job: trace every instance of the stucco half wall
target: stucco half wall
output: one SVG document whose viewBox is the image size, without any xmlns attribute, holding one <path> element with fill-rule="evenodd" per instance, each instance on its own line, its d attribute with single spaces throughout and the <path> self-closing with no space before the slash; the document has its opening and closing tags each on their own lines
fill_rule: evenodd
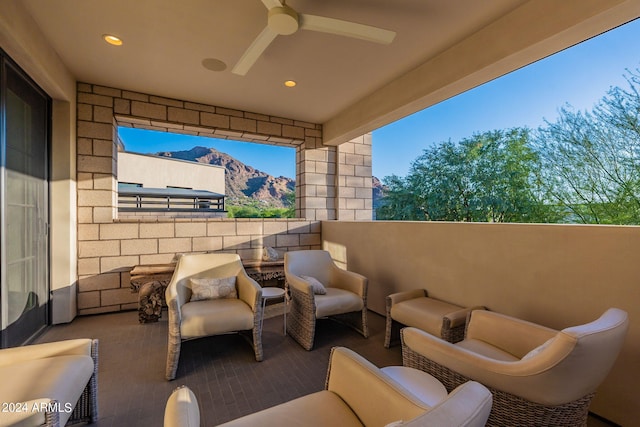
<svg viewBox="0 0 640 427">
<path fill-rule="evenodd" d="M 426 288 L 431 296 L 465 306 L 483 305 L 493 310 L 558 329 L 588 322 L 597 318 L 609 307 L 618 307 L 629 312 L 631 324 L 622 352 L 612 372 L 600 388 L 590 411 L 622 425 L 634 425 L 640 418 L 640 395 L 635 384 L 640 376 L 640 262 L 640 227 L 567 225 L 452 223 L 434 222 L 354 222 L 322 221 L 323 245 L 337 261 L 369 278 L 369 309 L 384 315 L 384 296 L 394 292 L 416 288 Z"/>
</svg>

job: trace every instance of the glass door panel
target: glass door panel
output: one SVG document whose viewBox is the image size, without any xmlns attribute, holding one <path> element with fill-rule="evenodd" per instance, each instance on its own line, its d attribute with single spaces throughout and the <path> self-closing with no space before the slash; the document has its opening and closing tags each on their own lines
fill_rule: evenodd
<svg viewBox="0 0 640 427">
<path fill-rule="evenodd" d="M 2 76 L 2 101 L 4 105 L 2 121 L 2 149 L 3 153 L 2 172 L 2 229 L 1 247 L 2 273 L 2 288 L 0 309 L 2 314 L 2 347 L 21 345 L 48 324 L 49 283 L 48 276 L 48 99 L 41 91 L 22 76 L 20 71 L 3 59 Z"/>
</svg>

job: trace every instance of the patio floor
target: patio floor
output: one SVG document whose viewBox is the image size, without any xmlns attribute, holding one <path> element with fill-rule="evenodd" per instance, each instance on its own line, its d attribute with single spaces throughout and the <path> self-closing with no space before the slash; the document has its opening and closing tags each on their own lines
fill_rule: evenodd
<svg viewBox="0 0 640 427">
<path fill-rule="evenodd" d="M 255 362 L 253 350 L 245 338 L 237 334 L 204 338 L 183 343 L 177 377 L 174 381 L 169 382 L 164 379 L 167 343 L 167 311 L 158 323 L 140 324 L 137 319 L 137 311 L 79 317 L 69 324 L 50 327 L 36 342 L 44 342 L 87 337 L 99 339 L 99 421 L 93 425 L 100 427 L 162 426 L 165 403 L 172 390 L 183 384 L 188 385 L 198 397 L 203 426 L 213 426 L 290 400 L 323 389 L 330 350 L 334 346 L 343 346 L 353 349 L 378 366 L 398 365 L 402 363 L 400 345 L 387 350 L 383 348 L 385 317 L 369 312 L 370 336 L 367 340 L 351 329 L 329 320 L 319 320 L 314 350 L 309 352 L 300 347 L 294 340 L 282 334 L 283 320 L 281 315 L 265 319 L 263 333 L 264 362 Z M 588 427 L 597 427 L 610 425 L 594 417 L 589 417 Z M 278 310 L 276 306 L 267 308 L 267 316 Z"/>
<path fill-rule="evenodd" d="M 330 350 L 334 346 L 346 346 L 361 354 L 378 366 L 401 365 L 401 350 L 399 345 L 389 350 L 384 349 L 384 318 L 374 313 L 369 314 L 370 336 L 367 340 L 351 329 L 329 320 L 319 321 L 314 350 L 307 352 L 291 338 L 282 334 L 283 320 L 281 315 L 264 320 L 263 332 L 264 362 L 256 363 L 252 348 L 243 336 L 236 334 L 204 338 L 183 343 L 177 377 L 174 381 L 169 382 L 164 379 L 167 343 L 167 311 L 158 323 L 138 324 L 137 311 L 78 317 L 72 323 L 50 327 L 36 342 L 44 342 L 87 337 L 99 339 L 99 375 L 98 380 L 99 418 L 96 427 L 162 426 L 165 402 L 173 390 L 181 384 L 187 384 L 198 397 L 203 425 L 212 426 L 323 389 Z"/>
</svg>

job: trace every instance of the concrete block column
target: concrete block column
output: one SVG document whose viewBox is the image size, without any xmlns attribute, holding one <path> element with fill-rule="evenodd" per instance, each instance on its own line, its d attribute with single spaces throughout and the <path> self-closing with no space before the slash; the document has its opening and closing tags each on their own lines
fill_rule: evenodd
<svg viewBox="0 0 640 427">
<path fill-rule="evenodd" d="M 337 147 L 338 160 L 337 165 L 337 220 L 371 220 L 373 216 L 372 205 L 372 136 L 370 132 Z"/>
<path fill-rule="evenodd" d="M 307 140 L 304 144 L 300 145 L 296 150 L 296 216 L 309 220 L 329 220 L 336 219 L 336 208 L 335 204 L 336 190 L 335 186 L 336 178 L 337 147 L 322 146 L 319 142 Z"/>
</svg>

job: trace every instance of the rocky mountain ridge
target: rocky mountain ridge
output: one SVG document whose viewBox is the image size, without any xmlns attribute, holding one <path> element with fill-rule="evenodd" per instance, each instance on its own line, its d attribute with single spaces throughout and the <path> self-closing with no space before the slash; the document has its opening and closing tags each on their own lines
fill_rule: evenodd
<svg viewBox="0 0 640 427">
<path fill-rule="evenodd" d="M 275 207 L 287 207 L 290 200 L 289 195 L 295 191 L 295 180 L 284 176 L 275 177 L 246 164 L 225 153 L 212 148 L 197 146 L 189 150 L 181 151 L 168 151 L 155 153 L 155 155 L 172 158 L 203 163 L 225 167 L 226 171 L 225 176 L 226 195 L 228 204 L 242 204 L 248 200 L 258 201 L 266 206 Z M 378 206 L 383 196 L 383 185 L 378 178 L 372 177 L 373 203 L 374 208 Z"/>
<path fill-rule="evenodd" d="M 287 207 L 287 194 L 295 192 L 295 180 L 282 176 L 276 177 L 247 165 L 227 154 L 212 148 L 197 146 L 189 150 L 160 152 L 155 154 L 160 156 L 220 166 L 226 168 L 225 181 L 227 203 L 234 204 L 240 204 L 247 199 L 259 200 L 267 206 L 278 207 Z"/>
</svg>

